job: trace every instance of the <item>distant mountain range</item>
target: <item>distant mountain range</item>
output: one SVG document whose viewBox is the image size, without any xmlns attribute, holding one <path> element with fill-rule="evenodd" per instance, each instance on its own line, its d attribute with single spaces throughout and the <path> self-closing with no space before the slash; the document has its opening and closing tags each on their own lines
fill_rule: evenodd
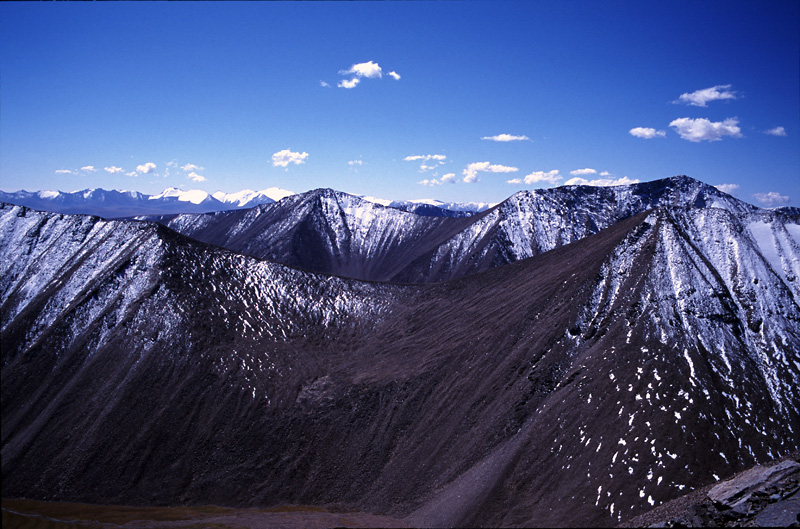
<svg viewBox="0 0 800 529">
<path fill-rule="evenodd" d="M 199 190 L 184 191 L 171 187 L 156 195 L 149 195 L 133 191 L 124 191 L 97 189 L 89 189 L 71 192 L 53 191 L 35 191 L 0 192 L 0 201 L 24 206 L 40 210 L 60 213 L 96 215 L 106 218 L 127 218 L 141 216 L 166 216 L 184 213 L 201 213 L 252 208 L 259 205 L 273 203 L 296 193 L 275 187 L 259 191 L 245 190 L 233 193 L 216 192 L 212 194 Z M 367 197 L 359 197 L 366 201 L 422 215 L 437 216 L 466 216 L 489 208 L 493 204 L 483 203 L 447 203 L 435 200 L 396 201 Z"/>
<path fill-rule="evenodd" d="M 155 222 L 36 211 L 20 205 L 0 204 L 0 332 L 3 494 L 7 497 L 129 505 L 330 506 L 395 516 L 411 527 L 496 526 L 616 526 L 692 491 L 800 449 L 800 220 L 783 212 L 758 209 L 691 178 L 683 176 L 610 189 L 574 186 L 518 193 L 498 205 L 467 217 L 422 216 L 324 188 L 244 210 L 175 216 Z"/>
</svg>

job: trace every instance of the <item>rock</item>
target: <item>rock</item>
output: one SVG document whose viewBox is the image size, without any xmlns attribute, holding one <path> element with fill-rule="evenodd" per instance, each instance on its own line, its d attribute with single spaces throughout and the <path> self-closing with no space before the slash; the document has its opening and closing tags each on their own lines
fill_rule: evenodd
<svg viewBox="0 0 800 529">
<path fill-rule="evenodd" d="M 755 517 L 754 524 L 757 527 L 788 527 L 794 525 L 796 527 L 800 521 L 800 496 L 795 495 L 787 499 L 772 504 L 768 506 Z"/>
<path fill-rule="evenodd" d="M 720 508 L 734 508 L 749 500 L 754 493 L 762 491 L 771 485 L 795 473 L 800 472 L 800 464 L 794 461 L 788 460 L 772 466 L 760 466 L 751 469 L 730 480 L 722 482 L 711 489 L 708 494 L 709 499 Z"/>
</svg>

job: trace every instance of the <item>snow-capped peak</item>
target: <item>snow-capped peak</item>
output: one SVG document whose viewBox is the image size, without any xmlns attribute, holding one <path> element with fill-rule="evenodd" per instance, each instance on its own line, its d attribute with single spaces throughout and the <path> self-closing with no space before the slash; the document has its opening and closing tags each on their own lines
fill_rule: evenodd
<svg viewBox="0 0 800 529">
<path fill-rule="evenodd" d="M 178 201 L 183 202 L 189 202 L 195 204 L 200 204 L 210 197 L 209 193 L 201 190 L 193 190 L 183 191 L 173 187 L 168 187 L 159 194 L 150 196 L 148 200 L 156 200 L 166 198 L 177 198 Z"/>
</svg>

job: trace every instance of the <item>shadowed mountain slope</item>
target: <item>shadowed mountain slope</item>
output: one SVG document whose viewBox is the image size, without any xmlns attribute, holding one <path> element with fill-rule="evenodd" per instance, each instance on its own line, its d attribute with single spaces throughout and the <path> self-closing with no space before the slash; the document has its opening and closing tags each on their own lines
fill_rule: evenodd
<svg viewBox="0 0 800 529">
<path fill-rule="evenodd" d="M 595 233 L 619 221 L 657 206 L 716 207 L 736 212 L 749 212 L 757 209 L 696 180 L 681 176 L 648 183 L 614 187 L 568 186 L 550 189 L 519 192 L 492 209 L 466 218 L 438 218 L 426 217 L 375 204 L 354 196 L 326 189 L 313 191 L 249 210 L 202 215 L 188 214 L 165 220 L 164 224 L 187 236 L 252 256 L 314 271 L 359 279 L 411 283 L 425 283 L 452 279 L 503 265 L 536 255 Z"/>
<path fill-rule="evenodd" d="M 500 268 L 435 285 L 396 286 L 347 280 L 303 272 L 191 241 L 155 224 L 62 216 L 6 206 L 0 212 L 2 352 L 2 464 L 4 495 L 125 504 L 213 503 L 227 505 L 340 504 L 400 517 L 419 526 L 487 525 L 492 526 L 615 525 L 688 491 L 798 448 L 800 388 L 800 226 L 777 213 L 664 207 L 634 216 L 579 241 Z"/>
</svg>

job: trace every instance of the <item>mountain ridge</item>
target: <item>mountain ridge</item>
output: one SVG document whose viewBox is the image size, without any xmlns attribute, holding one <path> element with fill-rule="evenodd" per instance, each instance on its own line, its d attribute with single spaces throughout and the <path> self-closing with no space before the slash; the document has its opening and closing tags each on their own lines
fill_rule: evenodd
<svg viewBox="0 0 800 529">
<path fill-rule="evenodd" d="M 800 323 L 798 272 L 800 233 L 786 217 L 772 212 L 660 206 L 626 218 L 596 233 L 525 259 L 437 284 L 405 285 L 355 281 L 292 269 L 196 241 L 153 223 L 55 215 L 6 205 L 0 211 L 3 268 L 0 282 L 2 330 L 3 474 L 10 495 L 114 503 L 213 503 L 222 505 L 343 504 L 366 511 L 390 514 L 422 526 L 615 525 L 754 462 L 764 462 L 797 449 Z"/>
<path fill-rule="evenodd" d="M 738 212 L 758 211 L 755 207 L 689 177 L 679 176 L 647 183 L 612 187 L 570 186 L 516 193 L 500 204 L 465 218 L 412 216 L 333 189 L 319 189 L 287 198 L 278 203 L 261 205 L 254 210 L 202 215 L 187 214 L 156 220 L 188 236 L 250 255 L 314 271 L 357 279 L 411 283 L 426 283 L 452 279 L 530 257 L 597 232 L 620 220 L 660 205 L 699 207 L 718 207 Z"/>
</svg>

